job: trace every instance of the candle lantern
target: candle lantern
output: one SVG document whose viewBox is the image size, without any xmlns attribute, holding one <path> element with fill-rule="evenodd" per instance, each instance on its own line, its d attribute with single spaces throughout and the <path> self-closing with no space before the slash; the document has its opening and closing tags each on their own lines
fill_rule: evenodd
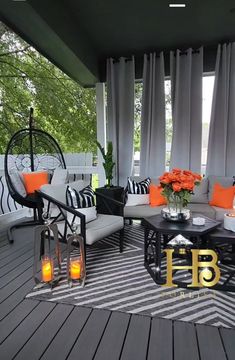
<svg viewBox="0 0 235 360">
<path fill-rule="evenodd" d="M 34 233 L 34 263 L 33 274 L 35 282 L 38 287 L 49 286 L 53 287 L 57 284 L 61 277 L 61 251 L 59 241 L 58 233 L 58 229 L 56 224 L 51 224 L 45 219 L 45 224 L 36 226 Z M 41 280 L 38 276 L 40 269 L 41 271 Z M 52 249 L 52 239 L 53 238 L 54 245 Z M 57 270 L 55 274 L 55 266 Z"/>
<path fill-rule="evenodd" d="M 73 234 L 68 237 L 67 242 L 67 277 L 68 283 L 71 288 L 75 283 L 80 283 L 83 288 L 85 286 L 86 272 L 85 249 L 84 238 L 76 233 L 77 227 L 77 226 L 73 224 L 72 228 L 73 232 Z M 79 256 L 73 256 L 72 251 L 73 247 L 72 243 L 76 243 L 76 245 L 79 245 L 79 250 L 80 252 Z"/>
</svg>

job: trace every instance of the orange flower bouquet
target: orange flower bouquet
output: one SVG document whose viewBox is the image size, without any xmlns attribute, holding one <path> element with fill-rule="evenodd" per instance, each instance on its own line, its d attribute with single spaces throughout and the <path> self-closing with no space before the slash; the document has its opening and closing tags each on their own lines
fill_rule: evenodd
<svg viewBox="0 0 235 360">
<path fill-rule="evenodd" d="M 176 168 L 170 172 L 166 172 L 159 178 L 162 189 L 162 194 L 167 200 L 168 205 L 168 209 L 175 213 L 182 213 L 183 208 L 186 208 L 189 202 L 195 186 L 199 185 L 202 178 L 200 175 L 189 170 L 182 170 Z"/>
</svg>

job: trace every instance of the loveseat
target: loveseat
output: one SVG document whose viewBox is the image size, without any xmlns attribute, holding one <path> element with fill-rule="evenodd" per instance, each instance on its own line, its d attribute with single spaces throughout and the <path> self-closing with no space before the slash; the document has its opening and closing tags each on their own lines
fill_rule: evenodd
<svg viewBox="0 0 235 360">
<path fill-rule="evenodd" d="M 229 177 L 215 176 L 211 175 L 203 178 L 199 186 L 195 187 L 194 194 L 191 198 L 188 208 L 194 213 L 199 213 L 216 220 L 221 221 L 224 219 L 224 214 L 230 212 L 235 211 L 233 208 L 229 209 L 214 206 L 210 206 L 209 201 L 211 200 L 213 188 L 215 183 L 220 183 L 224 187 L 229 187 L 234 185 L 234 177 Z M 148 204 L 144 205 L 128 206 L 128 200 L 124 208 L 124 218 L 129 219 L 141 219 L 145 217 L 156 215 L 161 213 L 161 211 L 166 205 L 152 207 Z M 131 179 L 138 182 L 144 179 L 138 177 L 132 177 Z M 151 182 L 155 184 L 159 184 L 159 179 L 151 179 Z"/>
</svg>

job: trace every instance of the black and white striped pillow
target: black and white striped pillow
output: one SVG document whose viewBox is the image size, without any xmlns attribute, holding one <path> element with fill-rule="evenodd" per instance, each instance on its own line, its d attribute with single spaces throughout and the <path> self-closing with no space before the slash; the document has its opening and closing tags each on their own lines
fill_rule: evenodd
<svg viewBox="0 0 235 360">
<path fill-rule="evenodd" d="M 138 183 L 134 180 L 131 180 L 129 177 L 128 180 L 127 187 L 129 195 L 130 194 L 148 194 L 149 192 L 149 186 L 151 182 L 151 180 L 149 177 L 144 180 Z"/>
<path fill-rule="evenodd" d="M 66 193 L 67 205 L 75 209 L 87 208 L 95 206 L 94 193 L 94 192 L 90 185 L 89 185 L 80 191 L 78 191 L 68 186 L 67 187 Z"/>
</svg>

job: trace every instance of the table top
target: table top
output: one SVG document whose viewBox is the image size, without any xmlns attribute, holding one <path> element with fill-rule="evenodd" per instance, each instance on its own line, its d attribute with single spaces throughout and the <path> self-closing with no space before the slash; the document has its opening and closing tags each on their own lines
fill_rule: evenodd
<svg viewBox="0 0 235 360">
<path fill-rule="evenodd" d="M 235 232 L 230 231 L 225 229 L 222 224 L 221 225 L 212 231 L 209 235 L 210 238 L 214 240 L 220 241 L 224 241 L 228 240 L 232 243 L 235 243 Z"/>
<path fill-rule="evenodd" d="M 193 236 L 200 236 L 205 234 L 211 231 L 221 225 L 221 222 L 209 218 L 205 216 L 200 214 L 199 216 L 205 219 L 205 225 L 201 226 L 193 225 L 191 219 L 185 222 L 177 223 L 168 221 L 162 218 L 161 214 L 148 217 L 144 218 L 143 223 L 144 226 L 162 234 L 182 234 Z"/>
</svg>

